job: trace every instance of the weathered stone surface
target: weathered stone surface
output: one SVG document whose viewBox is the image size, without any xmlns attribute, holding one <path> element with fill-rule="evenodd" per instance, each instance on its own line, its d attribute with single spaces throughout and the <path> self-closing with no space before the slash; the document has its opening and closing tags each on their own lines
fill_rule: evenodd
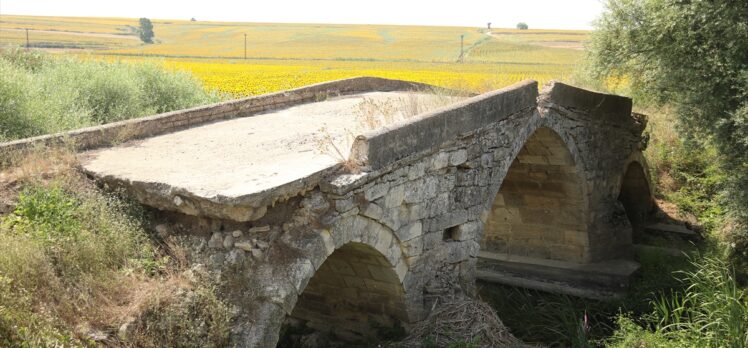
<svg viewBox="0 0 748 348">
<path fill-rule="evenodd" d="M 449 163 L 450 165 L 455 166 L 461 165 L 467 161 L 467 151 L 463 149 L 460 149 L 450 154 Z"/>
<path fill-rule="evenodd" d="M 245 251 L 250 252 L 254 249 L 254 245 L 252 243 L 248 242 L 237 242 L 233 245 L 237 248 Z"/>
<path fill-rule="evenodd" d="M 635 163 L 646 169 L 640 150 L 641 120 L 628 116 L 627 101 L 554 83 L 536 102 L 537 85 L 525 83 L 460 102 L 434 113 L 416 116 L 388 129 L 357 137 L 351 158 L 363 171 L 354 174 L 331 171 L 307 175 L 293 189 L 263 192 L 261 201 L 244 197 L 247 206 L 236 205 L 233 199 L 216 198 L 207 203 L 194 195 L 165 186 L 120 182 L 145 204 L 160 208 L 180 204 L 164 215 L 163 234 L 175 235 L 188 253 L 189 263 L 202 266 L 222 283 L 221 294 L 237 308 L 232 333 L 234 346 L 274 347 L 283 317 L 303 319 L 317 329 L 363 337 L 374 334 L 370 323 L 412 322 L 424 318 L 438 297 L 473 293 L 477 262 L 484 250 L 575 265 L 628 256 L 632 233 L 626 214 L 637 202 L 637 194 L 625 195 L 627 208 L 617 200 L 622 187 L 645 188 L 647 183 L 622 184 L 624 172 Z M 630 176 L 646 180 L 646 175 Z"/>
<path fill-rule="evenodd" d="M 219 248 L 223 247 L 223 240 L 222 233 L 218 232 L 214 233 L 213 233 L 209 241 L 208 242 L 208 247 L 211 248 Z"/>
</svg>

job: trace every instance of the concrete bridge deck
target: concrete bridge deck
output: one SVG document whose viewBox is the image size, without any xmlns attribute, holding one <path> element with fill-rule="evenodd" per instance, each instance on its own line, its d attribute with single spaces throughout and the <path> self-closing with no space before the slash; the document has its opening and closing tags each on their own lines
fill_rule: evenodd
<svg viewBox="0 0 748 348">
<path fill-rule="evenodd" d="M 250 117 L 225 120 L 140 140 L 134 140 L 112 147 L 86 152 L 80 156 L 82 168 L 94 176 L 126 183 L 141 190 L 149 190 L 149 195 L 166 198 L 159 208 L 192 212 L 191 208 L 183 206 L 188 196 L 191 202 L 204 201 L 233 206 L 258 206 L 264 200 L 297 195 L 301 183 L 328 174 L 348 158 L 355 135 L 383 129 L 418 113 L 444 106 L 462 98 L 411 91 L 391 92 L 372 92 L 341 96 L 263 113 Z M 242 220 L 251 220 L 252 210 L 244 210 L 242 214 L 226 209 L 227 217 Z"/>
</svg>

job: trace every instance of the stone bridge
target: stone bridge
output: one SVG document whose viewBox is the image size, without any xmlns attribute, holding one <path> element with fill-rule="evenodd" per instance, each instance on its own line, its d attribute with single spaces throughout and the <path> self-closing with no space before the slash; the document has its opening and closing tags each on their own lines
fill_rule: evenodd
<svg viewBox="0 0 748 348">
<path fill-rule="evenodd" d="M 497 91 L 470 97 L 459 97 L 416 83 L 370 78 L 354 78 L 74 132 L 70 134 L 86 151 L 80 156 L 83 170 L 110 186 L 123 187 L 156 212 L 156 232 L 185 246 L 191 264 L 205 269 L 221 283 L 220 291 L 235 307 L 233 342 L 240 347 L 275 347 L 283 323 L 293 322 L 353 339 L 375 335 L 378 328 L 423 320 L 439 297 L 476 294 L 476 278 L 547 290 L 602 297 L 622 291 L 638 265 L 631 260 L 632 234 L 653 206 L 642 148 L 645 119 L 631 112 L 631 99 L 588 91 L 557 82 L 548 84 L 540 94 L 536 81 L 525 81 Z M 443 102 L 434 109 L 394 120 L 349 136 L 364 105 L 385 106 L 414 96 Z M 54 136 L 32 140 L 49 143 L 59 139 Z M 334 156 L 325 153 L 324 146 L 336 150 Z M 114 137 L 120 140 L 113 146 L 104 146 Z"/>
</svg>

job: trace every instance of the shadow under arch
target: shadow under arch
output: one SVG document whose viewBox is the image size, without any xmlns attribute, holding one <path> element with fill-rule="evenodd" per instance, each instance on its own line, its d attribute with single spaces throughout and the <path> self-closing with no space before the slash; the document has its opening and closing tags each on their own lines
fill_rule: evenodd
<svg viewBox="0 0 748 348">
<path fill-rule="evenodd" d="M 618 197 L 619 202 L 623 205 L 627 216 L 632 227 L 633 238 L 636 238 L 639 233 L 641 233 L 655 207 L 646 170 L 642 164 L 637 161 L 632 161 L 627 164 L 621 182 Z"/>
<path fill-rule="evenodd" d="M 589 261 L 589 240 L 587 218 L 587 198 L 585 190 L 586 184 L 582 171 L 566 143 L 556 131 L 548 126 L 542 125 L 537 128 L 526 140 L 509 167 L 490 208 L 486 221 L 481 246 L 481 254 L 496 253 L 543 259 L 549 259 L 580 263 Z"/>
<path fill-rule="evenodd" d="M 402 327 L 408 320 L 405 291 L 395 268 L 382 253 L 373 247 L 361 242 L 349 242 L 334 251 L 316 271 L 299 297 L 293 310 L 286 318 L 284 325 L 288 327 L 303 327 L 327 334 L 332 334 L 335 339 L 350 340 L 365 340 L 378 336 L 382 329 Z"/>
</svg>

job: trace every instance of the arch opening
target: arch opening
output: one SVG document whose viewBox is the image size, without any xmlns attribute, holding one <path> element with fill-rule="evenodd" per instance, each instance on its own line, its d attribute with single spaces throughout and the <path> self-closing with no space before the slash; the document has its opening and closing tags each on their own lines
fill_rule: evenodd
<svg viewBox="0 0 748 348">
<path fill-rule="evenodd" d="M 495 253 L 543 259 L 549 259 L 580 263 L 587 261 L 589 241 L 585 213 L 583 189 L 584 182 L 572 156 L 562 138 L 554 131 L 549 128 L 541 127 L 530 136 L 510 166 L 493 203 L 485 225 L 484 234 L 481 245 L 481 253 L 485 255 Z"/>
<path fill-rule="evenodd" d="M 286 316 L 283 329 L 304 333 L 316 332 L 326 335 L 325 339 L 348 341 L 368 340 L 382 336 L 383 332 L 392 333 L 392 330 L 401 330 L 408 318 L 406 310 L 404 289 L 395 270 L 385 256 L 371 246 L 362 243 L 350 242 L 332 253 L 315 273 L 298 299 L 292 313 Z"/>
<path fill-rule="evenodd" d="M 627 167 L 622 180 L 618 199 L 624 207 L 627 216 L 631 224 L 633 232 L 633 237 L 636 238 L 643 230 L 654 207 L 654 203 L 652 198 L 648 180 L 641 164 L 637 162 L 631 162 Z"/>
</svg>

